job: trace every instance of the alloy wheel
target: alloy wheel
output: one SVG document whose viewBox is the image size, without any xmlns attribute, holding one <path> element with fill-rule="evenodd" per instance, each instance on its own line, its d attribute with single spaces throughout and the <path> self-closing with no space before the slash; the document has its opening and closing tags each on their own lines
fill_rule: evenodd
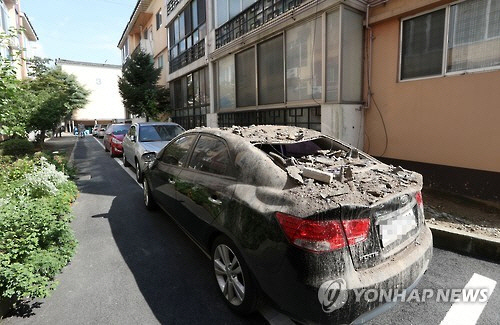
<svg viewBox="0 0 500 325">
<path fill-rule="evenodd" d="M 136 179 L 140 184 L 143 180 L 142 177 L 142 173 L 140 167 L 140 165 L 138 161 L 136 161 L 135 167 L 136 175 Z"/>
<path fill-rule="evenodd" d="M 245 297 L 245 281 L 240 263 L 234 252 L 225 244 L 220 244 L 215 248 L 214 257 L 214 269 L 217 282 L 224 296 L 230 304 L 237 306 L 241 305 Z"/>
</svg>

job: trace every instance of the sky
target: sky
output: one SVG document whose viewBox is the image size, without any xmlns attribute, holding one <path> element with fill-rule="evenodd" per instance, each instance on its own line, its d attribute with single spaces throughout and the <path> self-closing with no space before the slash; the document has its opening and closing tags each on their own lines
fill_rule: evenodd
<svg viewBox="0 0 500 325">
<path fill-rule="evenodd" d="M 137 0 L 21 0 L 21 11 L 25 12 L 39 38 L 36 55 L 47 58 L 56 59 L 62 59 L 95 63 L 121 64 L 121 55 L 117 45 L 135 6 Z"/>
</svg>

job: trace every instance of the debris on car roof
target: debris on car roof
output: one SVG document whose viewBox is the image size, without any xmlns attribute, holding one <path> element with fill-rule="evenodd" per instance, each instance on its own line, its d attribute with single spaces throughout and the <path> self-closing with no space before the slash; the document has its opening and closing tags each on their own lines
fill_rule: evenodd
<svg viewBox="0 0 500 325">
<path fill-rule="evenodd" d="M 255 143 L 269 142 L 278 143 L 292 143 L 299 141 L 316 138 L 322 135 L 320 132 L 308 129 L 292 126 L 266 125 L 252 125 L 248 127 L 234 126 L 227 128 L 221 128 L 222 130 L 226 130 L 245 138 L 249 139 L 250 142 Z"/>
<path fill-rule="evenodd" d="M 291 199 L 303 198 L 308 200 L 298 200 L 308 203 L 303 207 L 304 215 L 310 214 L 310 210 L 324 211 L 335 205 L 353 205 L 370 206 L 402 194 L 420 190 L 422 186 L 422 178 L 420 174 L 390 165 L 384 164 L 352 147 L 334 139 L 336 144 L 334 148 L 323 150 L 316 150 L 314 154 L 292 157 L 284 156 L 278 152 L 268 151 L 267 154 L 275 164 L 281 167 L 296 184 L 286 190 Z M 293 126 L 265 125 L 254 125 L 247 127 L 233 126 L 229 128 L 223 128 L 217 129 L 244 138 L 257 147 L 264 145 L 280 146 L 314 141 L 325 136 L 321 132 Z"/>
</svg>

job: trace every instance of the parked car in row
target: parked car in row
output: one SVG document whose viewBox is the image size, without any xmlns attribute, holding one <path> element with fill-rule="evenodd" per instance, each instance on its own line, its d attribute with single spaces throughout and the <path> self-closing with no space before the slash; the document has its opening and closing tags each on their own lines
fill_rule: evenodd
<svg viewBox="0 0 500 325">
<path fill-rule="evenodd" d="M 92 129 L 92 135 L 96 137 L 98 136 L 98 132 L 100 128 L 101 130 L 101 124 L 95 124 L 93 128 Z"/>
<path fill-rule="evenodd" d="M 109 125 L 107 124 L 101 124 L 101 125 L 97 132 L 97 137 L 100 138 L 104 138 L 105 133 Z"/>
<path fill-rule="evenodd" d="M 123 139 L 129 130 L 131 126 L 130 124 L 110 124 L 107 128 L 104 134 L 103 142 L 106 152 L 110 152 L 111 157 L 120 156 L 122 155 L 123 151 L 122 143 Z"/>
<path fill-rule="evenodd" d="M 185 131 L 181 126 L 175 123 L 163 122 L 146 122 L 144 123 L 136 123 L 131 126 L 123 141 L 123 163 L 125 167 L 132 165 L 135 167 L 137 181 L 142 183 L 143 175 L 143 171 L 145 168 L 145 164 L 141 157 L 146 153 L 150 153 L 155 156 L 166 144 L 176 136 Z"/>
<path fill-rule="evenodd" d="M 421 192 L 422 178 L 420 174 L 385 164 L 347 144 L 312 130 L 282 126 L 254 126 L 246 128 L 235 127 L 227 129 L 197 128 L 178 135 L 156 155 L 145 153 L 142 158 L 149 163 L 144 171 L 144 202 L 148 209 L 158 205 L 176 221 L 213 260 L 213 275 L 222 297 L 231 308 L 242 313 L 252 313 L 263 294 L 271 299 L 277 308 L 299 322 L 341 324 L 368 320 L 387 308 L 382 301 L 355 294 L 357 289 L 390 290 L 394 294 L 415 286 L 427 268 L 432 255 L 432 234 L 425 223 Z"/>
</svg>

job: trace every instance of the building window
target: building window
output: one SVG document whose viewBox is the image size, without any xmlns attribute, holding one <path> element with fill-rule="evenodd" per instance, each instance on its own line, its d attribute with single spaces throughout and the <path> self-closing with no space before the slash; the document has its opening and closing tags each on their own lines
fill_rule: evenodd
<svg viewBox="0 0 500 325">
<path fill-rule="evenodd" d="M 233 125 L 245 126 L 256 125 L 263 125 L 267 124 L 272 125 L 286 125 L 297 126 L 320 131 L 321 129 L 321 108 L 318 106 L 314 107 L 288 108 L 280 109 L 258 110 L 224 113 L 218 113 L 218 123 L 219 127 L 230 127 Z"/>
<path fill-rule="evenodd" d="M 216 0 L 216 27 L 220 26 L 237 15 L 251 5 L 257 1 L 255 0 Z"/>
<path fill-rule="evenodd" d="M 445 16 L 445 9 L 441 9 L 403 22 L 403 36 L 401 66 L 401 79 L 407 79 L 425 76 L 438 75 L 442 73 Z"/>
<path fill-rule="evenodd" d="M 255 48 L 253 47 L 235 55 L 236 67 L 236 103 L 238 107 L 255 106 L 256 104 L 256 78 L 255 55 Z"/>
<path fill-rule="evenodd" d="M 161 8 L 156 14 L 156 28 L 157 30 L 161 27 L 162 23 L 162 17 Z"/>
<path fill-rule="evenodd" d="M 322 92 L 321 86 L 322 84 L 322 36 L 321 34 L 322 24 L 319 18 L 296 27 L 286 32 L 286 73 L 287 95 L 287 101 L 293 101 L 311 99 L 320 99 Z"/>
<path fill-rule="evenodd" d="M 157 58 L 157 68 L 158 68 L 162 69 L 164 65 L 163 55 L 159 55 Z"/>
<path fill-rule="evenodd" d="M 262 43 L 257 46 L 258 58 L 258 100 L 259 104 L 265 104 L 284 103 L 284 73 L 283 50 L 283 36 L 281 35 L 272 39 Z"/>
<path fill-rule="evenodd" d="M 219 84 L 218 82 L 219 98 L 219 109 L 235 108 L 235 74 L 234 57 L 230 55 L 218 61 L 218 76 Z"/>
<path fill-rule="evenodd" d="M 198 44 L 206 37 L 205 10 L 205 1 L 197 0 L 192 0 L 168 27 L 169 37 L 169 53 L 171 66 L 170 71 L 172 72 L 196 60 L 204 55 L 204 45 Z"/>
<path fill-rule="evenodd" d="M 0 17 L 0 25 L 5 33 L 6 32 L 7 32 L 9 28 L 9 17 L 7 11 L 7 10 L 4 5 L 3 1 L 1 2 L 0 3 L 0 12 L 1 10 Z"/>
<path fill-rule="evenodd" d="M 447 72 L 482 68 L 500 65 L 500 1 L 494 0 L 476 0 L 459 3 L 451 6 L 450 11 L 449 35 L 448 42 Z"/>
<path fill-rule="evenodd" d="M 326 24 L 326 47 L 329 51 L 326 51 L 326 101 L 337 102 L 339 98 L 339 91 L 340 77 L 339 73 L 340 43 L 340 15 L 338 10 L 327 15 Z"/>
<path fill-rule="evenodd" d="M 208 68 L 203 68 L 173 81 L 171 89 L 173 91 L 172 102 L 173 111 L 172 112 L 172 120 L 187 129 L 206 125 L 206 115 L 209 110 L 210 101 L 209 92 Z"/>
<path fill-rule="evenodd" d="M 458 3 L 436 11 L 403 21 L 402 28 L 401 79 L 406 79 L 438 75 L 476 69 L 482 69 L 500 66 L 500 2 L 496 0 L 470 0 Z M 444 45 L 446 39 L 449 41 Z"/>
</svg>

